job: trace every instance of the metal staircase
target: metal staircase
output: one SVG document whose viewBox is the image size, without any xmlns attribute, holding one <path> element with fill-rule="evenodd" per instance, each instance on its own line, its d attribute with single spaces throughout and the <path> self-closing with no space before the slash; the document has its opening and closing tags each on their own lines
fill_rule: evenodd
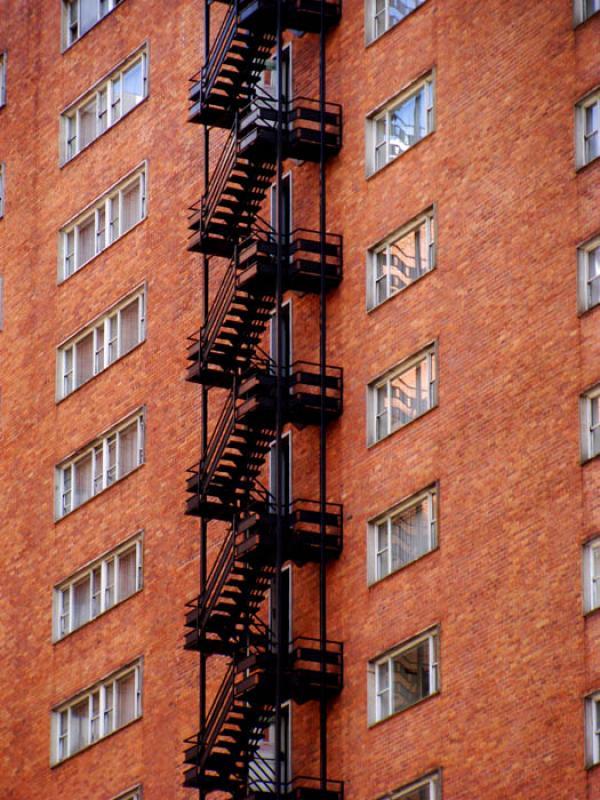
<svg viewBox="0 0 600 800">
<path fill-rule="evenodd" d="M 261 88 L 261 76 L 271 58 L 282 64 L 282 29 L 319 33 L 323 53 L 325 31 L 340 19 L 340 0 L 230 0 L 214 37 L 209 36 L 212 0 L 205 0 L 205 64 L 192 81 L 188 119 L 204 126 L 204 194 L 191 210 L 189 250 L 203 254 L 203 316 L 201 329 L 189 337 L 187 380 L 202 387 L 202 448 L 200 461 L 188 470 L 185 514 L 201 519 L 200 593 L 186 605 L 184 649 L 199 654 L 200 708 L 198 732 L 186 740 L 184 786 L 198 790 L 201 798 L 218 791 L 240 800 L 343 800 L 343 784 L 328 779 L 325 747 L 321 747 L 318 777 L 299 775 L 283 767 L 281 752 L 271 762 L 261 756 L 261 742 L 270 724 L 281 727 L 282 703 L 319 702 L 321 745 L 326 732 L 326 704 L 343 687 L 343 646 L 327 638 L 324 594 L 327 563 L 341 554 L 343 542 L 343 508 L 327 500 L 325 476 L 325 428 L 343 412 L 343 370 L 326 363 L 325 297 L 342 279 L 342 239 L 325 225 L 325 161 L 337 154 L 342 144 L 342 109 L 324 99 L 324 79 L 319 78 L 320 97 L 310 98 L 287 92 L 275 97 Z M 317 295 L 321 310 L 319 361 L 285 361 L 277 332 L 272 357 L 261 349 L 269 320 L 281 320 L 282 294 L 287 291 Z M 277 465 L 271 479 L 273 494 L 260 484 L 269 451 L 279 466 L 284 425 L 317 426 L 320 438 L 319 482 L 313 499 L 284 495 Z M 277 222 L 271 227 L 261 217 L 268 189 L 275 184 L 275 198 L 281 198 L 282 163 L 286 158 L 320 165 L 319 227 L 284 230 L 283 213 L 276 199 Z M 319 636 L 294 636 L 283 630 L 282 568 L 285 562 L 319 571 Z M 207 666 L 216 655 L 229 663 L 210 708 L 206 700 Z M 208 570 L 207 543 L 210 521 L 227 522 L 220 550 Z M 208 302 L 209 272 L 213 257 L 227 259 L 216 295 Z M 226 129 L 215 165 L 209 170 L 209 137 L 213 128 Z M 209 400 L 215 387 L 224 395 L 216 422 L 210 425 Z M 262 620 L 268 596 L 272 607 L 268 626 Z"/>
</svg>

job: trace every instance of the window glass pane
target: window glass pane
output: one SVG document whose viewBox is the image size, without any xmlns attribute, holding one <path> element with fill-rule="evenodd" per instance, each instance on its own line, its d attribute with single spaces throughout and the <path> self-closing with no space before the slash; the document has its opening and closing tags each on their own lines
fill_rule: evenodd
<svg viewBox="0 0 600 800">
<path fill-rule="evenodd" d="M 585 0 L 585 16 L 586 18 L 590 16 L 596 12 L 600 10 L 600 0 Z"/>
<path fill-rule="evenodd" d="M 108 124 L 107 103 L 107 90 L 106 88 L 98 93 L 98 108 L 97 112 L 98 116 L 98 135 L 107 129 Z"/>
<path fill-rule="evenodd" d="M 111 104 L 112 112 L 112 121 L 113 123 L 120 118 L 121 114 L 121 75 L 115 79 L 111 81 L 111 88 L 112 100 Z"/>
<path fill-rule="evenodd" d="M 100 701 L 99 692 L 93 692 L 91 699 L 92 703 L 91 722 L 91 742 L 96 741 L 100 735 L 99 717 L 100 711 Z"/>
<path fill-rule="evenodd" d="M 122 103 L 123 113 L 126 113 L 138 104 L 143 98 L 144 89 L 143 72 L 143 64 L 141 59 L 123 73 L 122 90 Z"/>
<path fill-rule="evenodd" d="M 596 102 L 589 106 L 585 110 L 585 156 L 586 162 L 596 158 L 600 153 L 600 143 L 598 130 L 599 128 L 599 114 L 600 104 Z"/>
<path fill-rule="evenodd" d="M 76 343 L 75 349 L 76 353 L 76 385 L 80 386 L 93 376 L 94 348 L 94 341 L 93 332 L 91 332 Z"/>
<path fill-rule="evenodd" d="M 592 605 L 594 608 L 600 606 L 600 547 L 593 547 L 591 551 L 592 565 Z"/>
<path fill-rule="evenodd" d="M 89 744 L 89 700 L 87 697 L 82 701 L 70 708 L 71 720 L 71 745 L 70 752 L 74 753 L 78 751 Z"/>
<path fill-rule="evenodd" d="M 110 234 L 111 242 L 115 240 L 120 235 L 119 224 L 119 196 L 117 195 L 110 199 Z"/>
<path fill-rule="evenodd" d="M 90 577 L 88 575 L 73 585 L 73 627 L 76 628 L 82 625 L 90 619 Z"/>
<path fill-rule="evenodd" d="M 114 592 L 115 570 L 115 565 L 114 558 L 111 558 L 106 564 L 106 584 L 105 605 L 107 608 L 113 606 L 115 599 Z"/>
<path fill-rule="evenodd" d="M 135 672 L 131 672 L 117 680 L 116 686 L 117 696 L 117 728 L 126 724 L 136 718 Z"/>
<path fill-rule="evenodd" d="M 128 230 L 141 219 L 141 190 L 140 181 L 138 178 L 131 186 L 124 190 L 122 195 L 123 209 L 123 215 L 122 232 L 124 233 Z"/>
<path fill-rule="evenodd" d="M 590 307 L 600 303 L 600 246 L 590 251 L 586 254 L 588 270 L 589 302 Z"/>
<path fill-rule="evenodd" d="M 426 372 L 426 361 L 420 361 L 414 366 L 397 376 L 391 379 L 391 402 L 392 428 L 404 425 L 425 411 L 429 405 L 429 390 Z"/>
<path fill-rule="evenodd" d="M 91 496 L 92 488 L 92 454 L 90 453 L 74 464 L 75 478 L 75 505 L 77 506 L 86 501 Z"/>
<path fill-rule="evenodd" d="M 103 205 L 98 209 L 97 216 L 96 248 L 96 252 L 100 252 L 106 247 L 106 213 L 105 206 Z"/>
<path fill-rule="evenodd" d="M 431 546 L 430 537 L 430 529 L 429 506 L 428 499 L 425 500 L 393 517 L 391 521 L 392 568 L 396 569 L 418 558 L 429 550 Z"/>
<path fill-rule="evenodd" d="M 108 360 L 111 364 L 118 356 L 118 315 L 114 313 L 108 320 Z"/>
<path fill-rule="evenodd" d="M 135 592 L 136 588 L 136 547 L 134 546 L 119 556 L 118 565 L 118 600 L 124 599 Z"/>
<path fill-rule="evenodd" d="M 119 475 L 120 477 L 126 474 L 138 465 L 138 446 L 137 423 L 136 421 L 121 431 L 119 435 Z"/>
<path fill-rule="evenodd" d="M 389 15 L 389 26 L 392 26 L 403 19 L 408 14 L 424 2 L 424 0 L 390 0 Z"/>
<path fill-rule="evenodd" d="M 99 566 L 92 571 L 92 615 L 97 616 L 101 611 L 101 567 Z"/>
<path fill-rule="evenodd" d="M 87 146 L 96 136 L 96 97 L 79 110 L 79 151 Z"/>
<path fill-rule="evenodd" d="M 426 133 L 426 123 L 425 92 L 423 87 L 414 95 L 403 102 L 390 112 L 390 158 L 393 158 L 406 150 L 420 140 Z"/>
<path fill-rule="evenodd" d="M 91 28 L 98 20 L 98 0 L 80 0 L 80 7 L 81 35 Z"/>
<path fill-rule="evenodd" d="M 70 586 L 60 591 L 60 624 L 59 635 L 62 636 L 66 634 L 69 630 L 70 612 Z"/>
<path fill-rule="evenodd" d="M 139 306 L 140 300 L 137 298 L 121 311 L 121 354 L 126 353 L 139 343 Z"/>
<path fill-rule="evenodd" d="M 386 520 L 385 522 L 377 526 L 376 533 L 377 540 L 376 542 L 377 552 L 376 556 L 377 560 L 376 568 L 377 572 L 377 578 L 381 578 L 389 573 L 388 529 L 388 524 Z"/>
<path fill-rule="evenodd" d="M 426 220 L 419 227 L 411 231 L 390 245 L 390 285 L 391 293 L 399 291 L 424 274 L 429 269 L 428 257 Z"/>
<path fill-rule="evenodd" d="M 113 730 L 114 717 L 113 708 L 114 710 L 113 689 L 112 684 L 108 684 L 104 689 L 105 694 L 104 695 L 105 706 L 104 713 L 104 726 L 103 724 L 104 736 Z"/>
<path fill-rule="evenodd" d="M 77 266 L 79 267 L 91 259 L 95 254 L 95 215 L 92 215 L 89 219 L 85 221 L 78 226 L 78 251 Z"/>
<path fill-rule="evenodd" d="M 65 235 L 65 257 L 64 272 L 66 277 L 73 273 L 75 265 L 75 260 L 74 256 L 75 250 L 75 233 L 74 230 Z"/>
<path fill-rule="evenodd" d="M 429 640 L 425 640 L 416 646 L 400 654 L 393 657 L 393 710 L 398 711 L 409 706 L 415 702 L 431 693 L 430 676 Z"/>
<path fill-rule="evenodd" d="M 387 385 L 376 388 L 376 439 L 380 439 L 388 434 L 388 415 L 389 413 L 387 397 Z"/>
<path fill-rule="evenodd" d="M 73 390 L 73 348 L 71 347 L 63 352 L 63 395 L 66 395 Z"/>
<path fill-rule="evenodd" d="M 108 461 L 107 466 L 106 482 L 107 486 L 111 485 L 115 480 L 117 476 L 116 474 L 117 448 L 117 438 L 113 435 L 108 439 L 107 446 Z"/>
<path fill-rule="evenodd" d="M 590 427 L 591 443 L 591 455 L 594 455 L 600 452 L 600 397 L 595 397 L 590 399 L 590 409 L 591 423 Z"/>
</svg>

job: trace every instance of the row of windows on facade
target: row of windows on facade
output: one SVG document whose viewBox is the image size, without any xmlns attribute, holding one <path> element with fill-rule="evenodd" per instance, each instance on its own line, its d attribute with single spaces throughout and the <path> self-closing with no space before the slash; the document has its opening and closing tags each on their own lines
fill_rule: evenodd
<svg viewBox="0 0 600 800">
<path fill-rule="evenodd" d="M 409 16 L 415 10 L 425 4 L 426 0 L 372 0 L 367 6 L 369 13 L 366 34 L 368 43 L 374 40 Z M 577 26 L 588 19 L 594 14 L 600 10 L 600 0 L 574 0 L 574 21 Z"/>
<path fill-rule="evenodd" d="M 141 717 L 142 713 L 142 687 L 143 667 L 142 658 L 115 672 L 55 708 L 52 713 L 52 762 L 58 764 Z M 370 666 L 374 671 L 378 691 L 377 704 L 396 705 L 396 710 L 402 710 L 436 691 L 436 666 L 431 659 L 436 659 L 436 634 L 426 634 L 403 648 Z M 441 800 L 441 773 L 437 770 L 386 796 L 384 800 Z M 138 800 L 141 794 L 141 786 L 122 795 L 122 800 Z M 389 689 L 382 687 L 387 680 Z"/>
<path fill-rule="evenodd" d="M 123 0 L 63 0 L 63 47 L 69 47 L 111 11 L 123 2 Z M 366 35 L 368 41 L 372 41 L 400 22 L 425 3 L 427 0 L 374 0 L 367 6 L 368 14 Z M 583 22 L 600 9 L 600 0 L 574 0 L 574 15 L 576 24 Z"/>
<path fill-rule="evenodd" d="M 367 173 L 373 174 L 405 152 L 433 132 L 435 125 L 435 77 L 433 72 L 410 85 L 383 108 L 368 116 L 366 133 Z M 596 90 L 579 101 L 575 107 L 576 151 L 576 165 L 579 169 L 600 156 L 600 93 Z"/>
</svg>

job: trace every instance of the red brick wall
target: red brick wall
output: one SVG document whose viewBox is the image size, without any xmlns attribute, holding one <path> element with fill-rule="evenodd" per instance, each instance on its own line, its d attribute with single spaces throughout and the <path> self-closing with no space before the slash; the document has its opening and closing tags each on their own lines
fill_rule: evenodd
<svg viewBox="0 0 600 800">
<path fill-rule="evenodd" d="M 577 318 L 575 245 L 600 229 L 598 163 L 575 174 L 572 105 L 600 80 L 600 16 L 573 31 L 570 0 L 491 0 L 485 3 L 431 0 L 378 41 L 365 49 L 363 3 L 345 0 L 343 19 L 328 40 L 328 98 L 344 105 L 344 149 L 328 168 L 329 230 L 345 235 L 345 279 L 329 299 L 329 362 L 345 367 L 344 416 L 331 426 L 328 449 L 329 498 L 345 505 L 345 551 L 329 573 L 330 638 L 345 640 L 345 691 L 330 705 L 330 777 L 345 779 L 348 800 L 370 800 L 438 766 L 444 769 L 444 800 L 500 799 L 583 800 L 600 796 L 600 777 L 584 769 L 583 696 L 600 687 L 599 617 L 582 618 L 580 545 L 600 528 L 598 460 L 579 465 L 578 395 L 598 379 L 598 310 Z M 8 49 L 8 105 L 0 111 L 0 160 L 7 164 L 6 216 L 0 222 L 0 270 L 5 282 L 4 330 L 0 334 L 0 468 L 2 541 L 0 795 L 16 799 L 70 797 L 105 800 L 140 780 L 147 800 L 192 796 L 181 788 L 182 739 L 197 730 L 197 657 L 182 650 L 184 603 L 198 592 L 198 522 L 183 516 L 184 470 L 200 456 L 200 390 L 184 382 L 185 337 L 200 325 L 201 258 L 186 253 L 186 207 L 202 193 L 202 130 L 186 123 L 186 81 L 202 64 L 202 2 L 129 0 L 62 55 L 59 0 L 0 1 L 0 49 Z M 144 657 L 144 718 L 53 769 L 49 767 L 49 716 L 52 706 L 142 653 Z M 144 591 L 56 645 L 51 640 L 52 586 L 141 527 L 145 532 Z M 60 522 L 53 521 L 54 464 L 142 403 L 147 407 L 146 465 Z M 55 401 L 55 346 L 143 280 L 148 284 L 147 339 L 142 346 L 57 405 Z M 56 285 L 57 235 L 63 223 L 145 158 L 149 163 L 148 218 L 62 285 Z M 61 170 L 58 159 L 59 111 L 146 40 L 151 50 L 149 99 Z M 366 708 L 367 660 L 435 623 L 441 626 L 441 695 L 369 729 Z M 437 479 L 440 486 L 440 549 L 369 589 L 366 578 L 366 520 Z M 366 384 L 434 338 L 439 342 L 439 407 L 370 449 L 366 447 Z M 372 313 L 365 312 L 365 249 L 432 204 L 437 206 L 439 243 L 436 271 Z M 432 66 L 436 71 L 436 133 L 367 181 L 364 168 L 364 116 Z M 295 635 L 316 633 L 317 569 L 294 569 Z M 317 432 L 294 431 L 294 478 L 298 495 L 316 496 Z M 316 773 L 315 706 L 293 709 L 294 762 L 298 771 Z M 294 224 L 316 226 L 318 173 L 313 165 L 294 165 Z M 315 359 L 318 345 L 316 299 L 294 297 L 295 357 Z M 295 90 L 315 96 L 317 39 L 293 37 Z M 211 524 L 211 558 L 218 548 L 224 527 Z M 222 664 L 213 658 L 211 687 L 216 685 Z M 211 287 L 215 291 L 223 265 L 215 262 Z M 221 136 L 213 135 L 211 153 L 218 158 Z M 210 393 L 214 414 L 223 395 Z"/>
</svg>

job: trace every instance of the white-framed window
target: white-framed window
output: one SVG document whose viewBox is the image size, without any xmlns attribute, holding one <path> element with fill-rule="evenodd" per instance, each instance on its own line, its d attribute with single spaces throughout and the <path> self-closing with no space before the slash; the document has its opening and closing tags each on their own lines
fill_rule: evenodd
<svg viewBox="0 0 600 800">
<path fill-rule="evenodd" d="M 142 712 L 142 659 L 114 673 L 55 708 L 52 713 L 52 757 L 53 763 L 61 762 L 99 740 L 113 733 L 141 716 Z"/>
<path fill-rule="evenodd" d="M 140 410 L 79 451 L 76 455 L 58 465 L 56 469 L 56 515 L 59 519 L 69 513 L 131 472 L 144 462 L 144 411 Z"/>
<path fill-rule="evenodd" d="M 6 172 L 4 163 L 0 163 L 0 218 L 4 217 L 5 199 L 5 172 Z"/>
<path fill-rule="evenodd" d="M 383 376 L 370 384 L 368 388 L 368 443 L 373 444 L 425 413 L 437 405 L 437 344 L 433 343 L 422 351 L 398 365 Z"/>
<path fill-rule="evenodd" d="M 581 425 L 581 440 L 582 460 L 587 460 L 594 457 L 600 453 L 600 385 L 596 385 L 581 396 L 580 401 Z"/>
<path fill-rule="evenodd" d="M 600 0 L 574 0 L 575 24 L 579 24 L 585 21 L 600 10 Z"/>
<path fill-rule="evenodd" d="M 367 119 L 367 164 L 369 173 L 375 172 L 409 149 L 434 130 L 435 123 L 434 104 L 434 75 L 430 74 L 411 85 L 408 89 L 393 100 L 382 110 L 376 112 Z"/>
<path fill-rule="evenodd" d="M 586 748 L 586 757 L 587 765 L 590 766 L 600 763 L 600 692 L 596 692 L 585 699 Z"/>
<path fill-rule="evenodd" d="M 367 260 L 367 275 L 368 279 L 367 296 L 368 309 L 372 309 L 434 269 L 436 260 L 435 210 L 431 208 L 368 251 Z"/>
<path fill-rule="evenodd" d="M 63 37 L 63 47 L 68 48 L 104 17 L 124 1 L 122 0 L 63 0 L 62 5 Z"/>
<path fill-rule="evenodd" d="M 438 770 L 434 773 L 423 777 L 380 798 L 380 800 L 441 800 L 441 775 Z"/>
<path fill-rule="evenodd" d="M 576 134 L 577 140 L 576 155 L 577 167 L 584 166 L 600 156 L 600 91 L 597 90 L 580 101 L 576 107 Z"/>
<path fill-rule="evenodd" d="M 583 582 L 584 612 L 588 612 L 599 607 L 600 607 L 600 536 L 584 544 L 583 553 Z"/>
<path fill-rule="evenodd" d="M 377 38 L 390 28 L 397 24 L 423 4 L 426 0 L 368 0 L 367 7 L 367 41 L 370 42 Z"/>
<path fill-rule="evenodd" d="M 62 144 L 62 153 L 63 163 L 71 159 L 138 105 L 147 96 L 148 86 L 148 58 L 146 47 L 128 59 L 84 96 L 66 110 L 61 116 Z"/>
<path fill-rule="evenodd" d="M 61 229 L 59 280 L 65 280 L 145 218 L 147 211 L 146 202 L 147 167 L 146 163 L 129 175 L 89 206 L 76 218 Z"/>
<path fill-rule="evenodd" d="M 143 535 L 139 533 L 105 555 L 90 564 L 65 580 L 54 589 L 54 636 L 56 640 L 63 638 L 89 621 L 97 617 L 142 589 L 143 581 Z"/>
<path fill-rule="evenodd" d="M 7 82 L 7 56 L 6 52 L 0 52 L 0 108 L 6 104 L 7 90 L 6 92 Z"/>
<path fill-rule="evenodd" d="M 579 308 L 581 312 L 600 304 L 600 235 L 592 240 L 582 245 L 578 249 L 578 282 Z"/>
<path fill-rule="evenodd" d="M 59 347 L 57 351 L 57 397 L 63 398 L 108 367 L 143 341 L 145 337 L 145 290 L 141 289 L 98 318 Z"/>
<path fill-rule="evenodd" d="M 413 705 L 419 701 L 439 691 L 439 662 L 438 658 L 439 632 L 436 628 L 403 644 L 369 663 L 369 723 L 374 724 Z"/>
<path fill-rule="evenodd" d="M 113 798 L 113 800 L 142 800 L 142 785 L 137 786 L 128 790 L 124 793 L 119 794 L 117 797 Z"/>
<path fill-rule="evenodd" d="M 369 523 L 369 562 L 368 567 L 369 583 L 374 583 L 412 562 L 434 549 L 437 545 L 437 487 L 433 486 L 408 498 L 393 509 Z"/>
</svg>

